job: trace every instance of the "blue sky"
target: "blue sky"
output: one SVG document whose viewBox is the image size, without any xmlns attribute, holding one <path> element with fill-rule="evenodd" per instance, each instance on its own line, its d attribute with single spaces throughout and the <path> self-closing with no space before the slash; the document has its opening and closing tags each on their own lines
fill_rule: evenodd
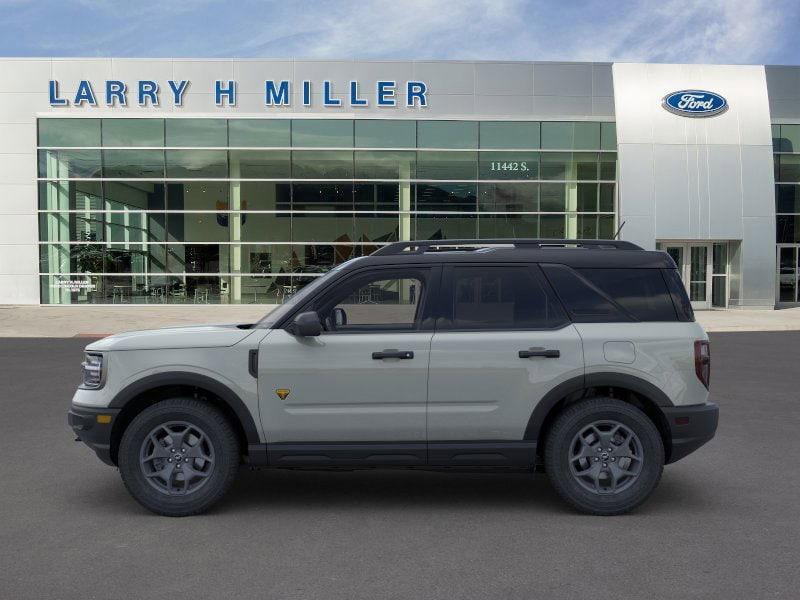
<svg viewBox="0 0 800 600">
<path fill-rule="evenodd" d="M 792 64 L 800 64 L 800 44 L 797 40 L 800 8 L 798 0 L 608 0 L 586 1 L 558 0 L 245 0 L 218 2 L 200 0 L 164 1 L 81 0 L 61 1 L 0 0 L 0 56 L 218 57 L 281 57 L 395 59 L 443 58 L 448 59 L 569 60 Z"/>
</svg>

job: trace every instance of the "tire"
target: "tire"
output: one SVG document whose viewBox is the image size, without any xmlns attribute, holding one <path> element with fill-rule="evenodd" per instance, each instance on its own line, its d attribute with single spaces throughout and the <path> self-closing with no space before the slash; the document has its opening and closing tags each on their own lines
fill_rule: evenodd
<svg viewBox="0 0 800 600">
<path fill-rule="evenodd" d="M 175 398 L 161 401 L 147 408 L 135 417 L 123 434 L 118 453 L 118 464 L 123 482 L 131 496 L 144 507 L 157 514 L 168 516 L 187 516 L 201 513 L 220 500 L 233 483 L 240 464 L 240 449 L 235 432 L 226 417 L 212 405 L 190 398 Z"/>
<path fill-rule="evenodd" d="M 664 467 L 664 448 L 662 439 L 655 425 L 641 410 L 620 400 L 605 398 L 595 398 L 581 401 L 564 409 L 556 418 L 547 434 L 544 455 L 546 471 L 557 493 L 576 510 L 593 515 L 616 515 L 626 513 L 643 503 L 653 491 L 659 482 Z"/>
</svg>

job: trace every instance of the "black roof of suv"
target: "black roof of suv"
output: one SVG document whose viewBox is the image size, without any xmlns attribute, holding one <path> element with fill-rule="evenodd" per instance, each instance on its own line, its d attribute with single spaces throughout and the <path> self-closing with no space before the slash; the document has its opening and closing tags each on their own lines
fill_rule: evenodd
<svg viewBox="0 0 800 600">
<path fill-rule="evenodd" d="M 550 263 L 561 264 L 579 268 L 658 268 L 675 269 L 676 265 L 669 255 L 660 251 L 647 251 L 630 242 L 609 240 L 526 239 L 461 239 L 453 240 L 405 241 L 386 245 L 359 261 L 358 266 L 373 264 L 405 264 L 412 260 L 417 263 L 500 262 Z"/>
</svg>

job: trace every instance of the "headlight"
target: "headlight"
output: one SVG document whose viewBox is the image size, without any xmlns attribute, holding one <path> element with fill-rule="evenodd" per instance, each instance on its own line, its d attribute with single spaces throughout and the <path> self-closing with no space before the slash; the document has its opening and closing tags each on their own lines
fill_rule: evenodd
<svg viewBox="0 0 800 600">
<path fill-rule="evenodd" d="M 100 354 L 85 353 L 85 359 L 82 365 L 83 380 L 82 387 L 89 389 L 99 389 L 103 383 L 103 356 Z"/>
</svg>

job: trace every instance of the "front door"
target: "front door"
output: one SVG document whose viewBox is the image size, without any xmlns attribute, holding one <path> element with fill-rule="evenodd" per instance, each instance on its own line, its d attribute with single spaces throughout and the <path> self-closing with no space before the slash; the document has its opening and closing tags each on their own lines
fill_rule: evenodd
<svg viewBox="0 0 800 600">
<path fill-rule="evenodd" d="M 694 309 L 710 309 L 712 304 L 712 245 L 708 243 L 678 243 L 667 242 L 659 244 L 660 248 L 670 254 L 677 266 Z"/>
<path fill-rule="evenodd" d="M 274 330 L 265 337 L 259 349 L 259 391 L 261 418 L 273 464 L 322 464 L 334 460 L 341 464 L 343 458 L 363 463 L 373 457 L 405 464 L 423 464 L 426 457 L 425 436 L 428 364 L 432 331 L 427 315 L 431 285 L 438 285 L 438 269 L 429 267 L 374 268 L 352 274 L 304 310 L 317 310 L 325 330 L 319 337 L 297 337 L 284 330 Z"/>
<path fill-rule="evenodd" d="M 523 447 L 526 428 L 536 403 L 549 391 L 566 380 L 584 376 L 584 365 L 581 339 L 544 281 L 538 266 L 521 265 L 459 266 L 445 267 L 442 282 L 440 317 L 432 343 L 429 382 L 428 438 L 430 462 L 434 464 L 469 465 L 474 464 L 530 464 L 533 458 L 531 441 L 527 450 Z"/>
</svg>

